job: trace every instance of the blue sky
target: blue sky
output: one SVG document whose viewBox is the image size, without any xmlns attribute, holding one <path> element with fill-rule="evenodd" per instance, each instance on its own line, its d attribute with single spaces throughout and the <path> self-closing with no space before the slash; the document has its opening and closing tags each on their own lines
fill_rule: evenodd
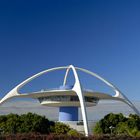
<svg viewBox="0 0 140 140">
<path fill-rule="evenodd" d="M 7 1 L 0 1 L 0 96 L 1 98 L 10 90 L 15 86 L 30 76 L 40 71 L 53 67 L 67 65 L 71 64 L 91 70 L 99 74 L 113 83 L 125 93 L 127 97 L 133 100 L 140 100 L 140 85 L 139 87 L 140 79 L 140 7 L 140 2 L 136 0 L 94 0 L 61 0 L 33 1 L 29 0 L 11 1 L 5 0 Z M 43 80 L 34 85 L 39 88 L 40 84 L 45 84 Z M 53 83 L 54 79 L 49 82 Z M 89 80 L 87 84 L 91 84 Z M 93 85 L 92 84 L 94 90 L 94 83 Z"/>
</svg>

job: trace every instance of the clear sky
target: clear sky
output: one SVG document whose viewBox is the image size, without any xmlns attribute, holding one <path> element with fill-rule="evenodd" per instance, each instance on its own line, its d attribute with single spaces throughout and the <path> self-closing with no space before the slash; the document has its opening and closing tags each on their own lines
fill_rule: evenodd
<svg viewBox="0 0 140 140">
<path fill-rule="evenodd" d="M 118 87 L 131 99 L 136 100 L 140 100 L 140 25 L 140 1 L 136 0 L 66 0 L 42 0 L 38 1 L 34 0 L 20 0 L 14 1 L 6 0 L 4 1 L 0 1 L 0 96 L 1 98 L 10 90 L 15 86 L 30 76 L 45 69 L 58 66 L 62 66 L 71 64 L 91 70 L 99 74 L 113 83 Z M 43 81 L 36 85 L 37 86 L 43 84 Z"/>
</svg>

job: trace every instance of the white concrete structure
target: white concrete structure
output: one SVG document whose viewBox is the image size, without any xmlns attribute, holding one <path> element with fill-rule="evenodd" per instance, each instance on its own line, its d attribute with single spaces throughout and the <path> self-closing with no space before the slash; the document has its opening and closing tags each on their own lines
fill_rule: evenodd
<svg viewBox="0 0 140 140">
<path fill-rule="evenodd" d="M 140 115 L 139 111 L 136 108 L 126 96 L 116 87 L 112 84 L 95 73 L 92 72 L 82 68 L 76 67 L 75 67 L 72 65 L 69 66 L 57 67 L 46 70 L 43 71 L 32 76 L 24 81 L 18 85 L 8 93 L 7 93 L 5 97 L 4 96 L 0 102 L 0 105 L 9 99 L 15 97 L 29 97 L 37 99 L 39 99 L 41 104 L 43 105 L 52 106 L 80 106 L 83 120 L 85 135 L 88 136 L 89 134 L 88 123 L 86 110 L 86 106 L 92 106 L 97 104 L 98 100 L 103 99 L 118 100 L 123 102 L 127 104 L 134 110 L 136 114 Z M 67 77 L 70 69 L 72 70 L 75 78 L 75 82 L 73 87 L 70 89 L 59 89 L 43 91 L 31 93 L 23 94 L 19 93 L 19 90 L 25 85 L 34 79 L 46 73 L 58 70 L 63 70 L 61 69 L 66 69 L 66 73 L 64 79 L 63 85 L 66 85 Z M 77 71 L 81 71 L 86 73 L 94 77 L 95 77 L 103 82 L 114 90 L 115 94 L 114 96 L 109 95 L 104 93 L 94 92 L 90 90 L 82 89 L 79 77 Z M 78 99 L 80 100 L 74 100 L 72 103 L 71 100 L 67 101 L 63 100 L 60 100 L 60 96 L 78 96 Z M 51 96 L 56 97 L 54 96 L 59 96 L 59 101 L 54 100 L 54 98 L 49 98 Z M 90 101 L 86 100 L 86 96 L 88 98 L 89 96 L 92 100 Z M 48 102 L 48 97 L 49 99 L 49 101 Z"/>
</svg>

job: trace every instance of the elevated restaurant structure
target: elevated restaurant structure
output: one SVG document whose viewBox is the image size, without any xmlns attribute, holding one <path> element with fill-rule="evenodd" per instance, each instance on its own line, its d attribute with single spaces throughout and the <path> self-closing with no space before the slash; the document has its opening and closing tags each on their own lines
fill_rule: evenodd
<svg viewBox="0 0 140 140">
<path fill-rule="evenodd" d="M 84 132 L 87 137 L 89 134 L 89 130 L 87 116 L 86 107 L 94 106 L 97 105 L 98 101 L 107 99 L 108 100 L 116 100 L 121 101 L 125 103 L 131 107 L 135 112 L 136 114 L 140 115 L 139 111 L 136 108 L 126 96 L 115 86 L 95 73 L 85 69 L 77 67 L 72 66 L 74 65 L 68 65 L 70 66 L 57 67 L 45 70 L 34 75 L 24 81 L 18 85 L 8 93 L 1 99 L 0 104 L 4 103 L 6 101 L 11 98 L 16 97 L 27 97 L 35 99 L 38 99 L 41 105 L 43 105 L 53 107 L 59 107 L 59 121 L 64 122 L 78 121 L 78 109 L 80 106 L 81 110 L 84 128 Z M 54 89 L 50 89 L 43 91 L 36 92 L 30 93 L 19 93 L 19 90 L 25 85 L 34 79 L 44 74 L 54 71 L 58 70 L 62 70 L 65 69 L 66 71 L 65 73 L 63 85 L 58 88 Z M 108 86 L 112 88 L 115 93 L 115 95 L 110 95 L 105 93 L 97 92 L 91 90 L 85 89 L 81 86 L 80 80 L 77 71 L 81 71 L 95 77 L 103 82 Z M 71 69 L 73 72 L 74 78 L 75 80 L 74 85 L 67 85 L 67 80 L 68 74 Z"/>
</svg>

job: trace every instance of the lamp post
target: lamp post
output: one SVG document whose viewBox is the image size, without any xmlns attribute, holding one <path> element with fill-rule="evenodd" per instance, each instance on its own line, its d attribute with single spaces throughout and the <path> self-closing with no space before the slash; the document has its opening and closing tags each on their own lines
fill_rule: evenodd
<svg viewBox="0 0 140 140">
<path fill-rule="evenodd" d="M 111 136 L 112 134 L 114 128 L 115 127 L 111 126 L 109 128 L 111 132 Z"/>
</svg>

